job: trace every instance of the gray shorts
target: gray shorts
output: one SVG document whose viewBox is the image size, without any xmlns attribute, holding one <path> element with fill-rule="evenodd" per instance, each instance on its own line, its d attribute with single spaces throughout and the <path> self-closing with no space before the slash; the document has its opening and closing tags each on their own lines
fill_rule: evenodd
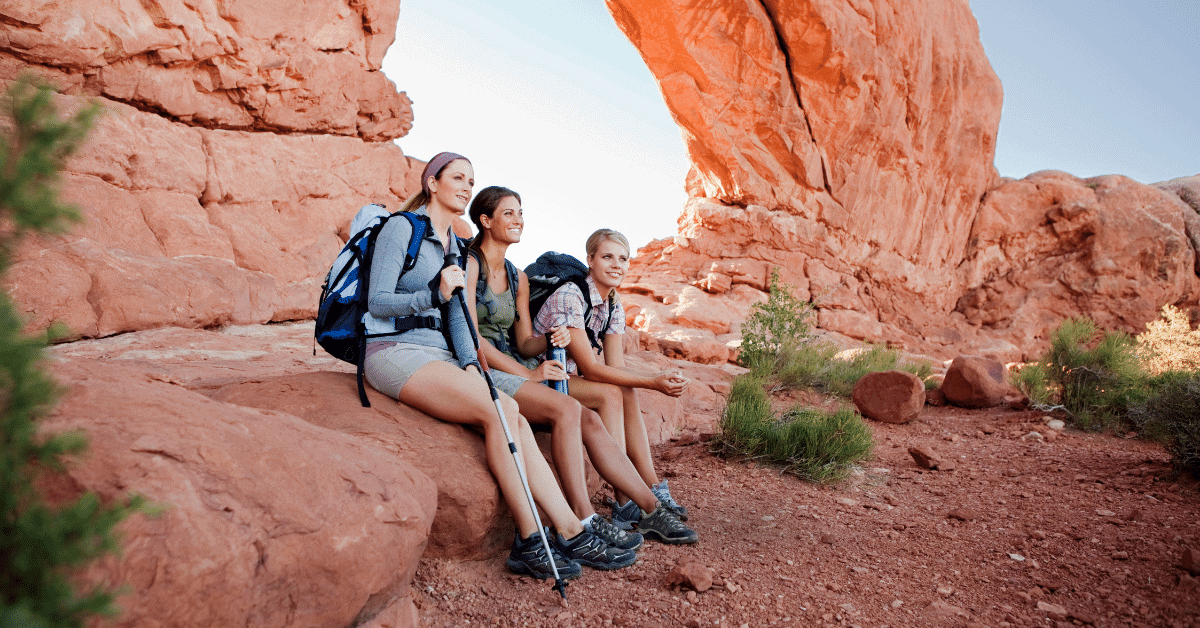
<svg viewBox="0 0 1200 628">
<path fill-rule="evenodd" d="M 491 369 L 490 374 L 493 382 L 498 390 L 504 393 L 510 397 L 515 397 L 515 394 L 522 384 L 528 381 L 526 378 L 493 369 Z"/>
<path fill-rule="evenodd" d="M 364 375 L 367 382 L 378 391 L 397 400 L 401 390 L 407 381 L 422 367 L 432 362 L 439 361 L 449 362 L 457 367 L 458 362 L 448 350 L 422 345 L 403 343 L 399 343 L 368 355 L 364 364 Z"/>
</svg>

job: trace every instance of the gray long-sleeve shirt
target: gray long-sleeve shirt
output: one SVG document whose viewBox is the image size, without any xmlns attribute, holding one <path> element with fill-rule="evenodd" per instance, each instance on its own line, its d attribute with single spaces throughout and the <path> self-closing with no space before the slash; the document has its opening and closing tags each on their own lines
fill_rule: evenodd
<svg viewBox="0 0 1200 628">
<path fill-rule="evenodd" d="M 371 266 L 368 308 L 374 321 L 369 321 L 368 330 L 375 334 L 380 327 L 394 329 L 392 318 L 413 316 L 428 316 L 441 319 L 441 313 L 435 303 L 434 290 L 430 288 L 430 281 L 441 272 L 444 256 L 442 241 L 429 227 L 421 243 L 415 266 L 401 275 L 406 251 L 412 235 L 412 228 L 408 220 L 398 217 L 390 219 L 378 235 Z M 450 338 L 460 367 L 479 363 L 458 296 L 448 303 Z M 373 338 L 371 342 L 401 342 L 451 350 L 442 331 L 418 328 L 390 335 Z M 448 233 L 441 236 L 451 238 L 450 251 L 461 259 L 458 240 Z M 414 212 L 424 220 L 428 219 L 427 209 L 423 206 Z"/>
</svg>

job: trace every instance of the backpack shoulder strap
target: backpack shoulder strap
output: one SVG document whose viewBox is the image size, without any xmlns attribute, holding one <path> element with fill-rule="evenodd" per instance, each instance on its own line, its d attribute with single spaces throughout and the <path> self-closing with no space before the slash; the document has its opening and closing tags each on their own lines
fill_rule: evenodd
<svg viewBox="0 0 1200 628">
<path fill-rule="evenodd" d="M 602 350 L 603 346 L 596 332 L 591 328 L 589 324 L 593 315 L 593 304 L 591 300 L 591 291 L 585 276 L 573 276 L 568 281 L 576 286 L 580 291 L 583 296 L 584 306 L 584 328 L 590 343 L 596 349 Z M 605 324 L 603 331 L 607 331 L 608 327 L 611 323 L 612 312 L 610 307 L 609 314 L 609 319 Z"/>
<path fill-rule="evenodd" d="M 519 272 L 517 268 L 512 262 L 505 258 L 504 262 L 505 264 L 509 287 L 509 289 L 515 301 L 519 288 Z M 515 314 L 514 322 L 519 319 L 519 313 Z"/>
<path fill-rule="evenodd" d="M 419 216 L 411 212 L 397 212 L 391 216 L 402 216 L 409 221 L 412 231 L 409 244 L 406 250 L 405 260 L 402 268 L 402 272 L 406 272 L 412 269 L 415 265 L 429 222 L 427 217 Z"/>
</svg>

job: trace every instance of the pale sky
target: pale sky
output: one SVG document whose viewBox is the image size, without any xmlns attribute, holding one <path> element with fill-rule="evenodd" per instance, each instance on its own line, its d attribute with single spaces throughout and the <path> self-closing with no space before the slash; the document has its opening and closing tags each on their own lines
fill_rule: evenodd
<svg viewBox="0 0 1200 628">
<path fill-rule="evenodd" d="M 547 249 L 583 256 L 583 241 L 596 228 L 609 227 L 626 233 L 635 249 L 652 239 L 672 236 L 686 196 L 683 189 L 688 163 L 679 129 L 670 117 L 653 77 L 600 1 L 494 0 L 402 0 L 397 38 L 384 61 L 384 72 L 414 101 L 414 129 L 397 142 L 407 154 L 425 161 L 441 150 L 457 151 L 473 160 L 477 191 L 488 185 L 504 185 L 521 193 L 527 224 L 522 242 L 509 249 L 509 258 L 522 268 Z M 1002 175 L 1020 178 L 1036 170 L 1055 169 L 1082 176 L 1118 173 L 1148 183 L 1200 173 L 1200 0 L 975 0 L 971 3 L 987 54 L 1004 87 L 1005 98 L 995 163 Z"/>
</svg>

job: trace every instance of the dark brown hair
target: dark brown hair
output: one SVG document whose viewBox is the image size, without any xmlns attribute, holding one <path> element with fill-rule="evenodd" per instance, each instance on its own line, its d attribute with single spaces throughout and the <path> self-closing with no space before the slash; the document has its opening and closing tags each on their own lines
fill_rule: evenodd
<svg viewBox="0 0 1200 628">
<path fill-rule="evenodd" d="M 500 186 L 489 186 L 478 193 L 472 202 L 469 211 L 469 217 L 477 229 L 477 234 L 470 243 L 470 249 L 477 254 L 480 264 L 480 277 L 486 277 L 490 271 L 487 258 L 482 249 L 482 244 L 484 233 L 481 217 L 485 215 L 492 218 L 501 201 L 507 197 L 515 197 L 519 205 L 522 199 L 518 193 L 508 188 Z M 510 286 L 509 290 L 514 290 L 516 286 Z"/>
</svg>

